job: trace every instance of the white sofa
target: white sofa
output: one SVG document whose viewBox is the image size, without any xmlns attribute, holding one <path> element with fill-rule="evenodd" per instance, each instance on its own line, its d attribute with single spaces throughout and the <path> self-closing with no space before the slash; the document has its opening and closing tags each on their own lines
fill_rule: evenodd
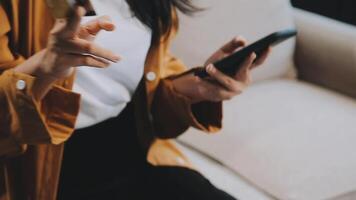
<svg viewBox="0 0 356 200">
<path fill-rule="evenodd" d="M 340 200 L 356 200 L 356 28 L 333 20 L 293 8 L 287 0 L 201 0 L 195 2 L 206 10 L 191 17 L 181 16 L 181 24 L 179 33 L 171 50 L 189 66 L 199 66 L 216 49 L 236 35 L 243 35 L 251 42 L 271 32 L 290 27 L 296 27 L 299 33 L 297 38 L 275 48 L 267 63 L 254 71 L 253 77 L 255 81 L 243 94 L 224 104 L 224 129 L 217 135 L 207 135 L 196 130 L 191 129 L 179 139 L 180 146 L 199 170 L 218 186 L 242 200 L 274 199 L 319 200 L 329 199 Z"/>
</svg>

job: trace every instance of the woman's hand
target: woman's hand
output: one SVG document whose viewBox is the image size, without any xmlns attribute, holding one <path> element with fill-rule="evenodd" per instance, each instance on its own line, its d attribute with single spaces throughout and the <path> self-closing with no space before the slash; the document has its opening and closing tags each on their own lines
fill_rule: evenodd
<svg viewBox="0 0 356 200">
<path fill-rule="evenodd" d="M 109 65 L 109 61 L 114 62 L 118 62 L 120 58 L 119 56 L 108 50 L 99 46 L 93 42 L 96 34 L 102 30 L 109 31 L 113 31 L 115 27 L 108 17 L 100 17 L 82 26 L 80 24 L 81 19 L 85 13 L 85 9 L 81 7 L 76 7 L 67 19 L 57 19 L 53 29 L 51 30 L 46 49 L 39 52 L 31 57 L 23 63 L 15 68 L 15 71 L 29 74 L 35 76 L 38 80 L 34 93 L 36 97 L 41 99 L 49 89 L 52 83 L 57 80 L 66 78 L 70 76 L 76 66 L 86 66 L 100 68 L 104 68 Z"/>
<path fill-rule="evenodd" d="M 34 62 L 34 68 L 32 74 L 38 77 L 45 78 L 47 77 L 57 79 L 62 79 L 70 76 L 73 70 L 73 67 L 80 66 L 87 66 L 101 68 L 109 66 L 109 61 L 115 62 L 119 61 L 119 57 L 110 51 L 99 46 L 93 42 L 93 39 L 100 30 L 110 31 L 114 30 L 114 26 L 107 17 L 100 17 L 82 26 L 80 25 L 81 17 L 85 14 L 85 10 L 81 7 L 77 7 L 71 15 L 66 19 L 57 19 L 53 29 L 51 30 L 48 42 L 47 48 L 30 58 L 27 62 Z"/>
<path fill-rule="evenodd" d="M 212 63 L 232 54 L 246 45 L 246 40 L 240 37 L 236 37 L 212 55 L 205 63 L 206 70 L 210 76 L 208 79 L 202 79 L 191 74 L 179 77 L 173 80 L 174 87 L 177 91 L 190 99 L 192 103 L 197 103 L 203 101 L 211 101 L 216 102 L 228 100 L 241 93 L 251 83 L 251 76 L 250 74 L 252 69 L 264 63 L 272 48 L 268 48 L 256 61 L 256 54 L 254 53 L 249 56 L 242 64 L 241 69 L 236 73 L 234 77 L 227 76 L 215 68 Z"/>
</svg>

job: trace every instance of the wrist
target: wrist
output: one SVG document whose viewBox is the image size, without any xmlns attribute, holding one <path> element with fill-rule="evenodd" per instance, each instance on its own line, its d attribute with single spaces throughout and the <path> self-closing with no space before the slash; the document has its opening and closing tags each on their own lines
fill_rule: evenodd
<svg viewBox="0 0 356 200">
<path fill-rule="evenodd" d="M 41 66 L 41 62 L 43 62 L 43 58 L 46 54 L 46 50 L 42 50 L 31 57 L 21 64 L 14 68 L 14 71 L 20 73 L 27 74 L 34 77 L 35 79 L 34 81 L 32 90 L 33 96 L 36 100 L 40 100 L 45 96 L 52 86 L 58 79 L 58 78 L 52 76 L 48 73 L 47 73 L 43 70 Z"/>
<path fill-rule="evenodd" d="M 186 98 L 190 103 L 190 104 L 194 104 L 199 102 L 202 100 L 199 100 L 197 92 L 194 92 L 197 90 L 193 88 L 197 87 L 196 86 L 196 84 L 194 84 L 194 77 L 193 77 L 189 74 L 190 75 L 183 76 L 172 80 L 172 82 L 173 90 L 178 94 Z"/>
<path fill-rule="evenodd" d="M 24 62 L 14 68 L 14 71 L 17 72 L 27 74 L 33 76 L 37 78 L 41 78 L 46 79 L 48 73 L 46 73 L 42 66 L 43 58 L 45 56 L 46 52 L 46 50 L 43 50 L 35 54 L 29 58 Z"/>
<path fill-rule="evenodd" d="M 50 90 L 54 84 L 57 80 L 57 79 L 49 77 L 36 77 L 35 82 L 34 80 L 33 90 L 32 90 L 34 98 L 39 101 L 43 99 L 43 98 Z"/>
</svg>

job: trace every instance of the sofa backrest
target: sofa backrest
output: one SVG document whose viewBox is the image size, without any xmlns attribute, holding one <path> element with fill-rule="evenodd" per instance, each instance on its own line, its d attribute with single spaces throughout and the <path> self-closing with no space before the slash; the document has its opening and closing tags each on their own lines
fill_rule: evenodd
<svg viewBox="0 0 356 200">
<path fill-rule="evenodd" d="M 201 66 L 212 53 L 235 36 L 240 35 L 244 36 L 249 42 L 253 42 L 270 33 L 287 28 L 294 27 L 292 12 L 292 8 L 288 0 L 193 0 L 195 4 L 205 9 L 205 11 L 200 12 L 191 17 L 180 14 L 180 28 L 177 37 L 173 43 L 172 51 L 176 56 L 180 58 L 190 67 Z M 293 59 L 295 40 L 291 40 L 276 47 L 267 62 L 261 67 L 253 71 L 253 79 L 257 81 L 285 77 L 295 77 Z"/>
</svg>

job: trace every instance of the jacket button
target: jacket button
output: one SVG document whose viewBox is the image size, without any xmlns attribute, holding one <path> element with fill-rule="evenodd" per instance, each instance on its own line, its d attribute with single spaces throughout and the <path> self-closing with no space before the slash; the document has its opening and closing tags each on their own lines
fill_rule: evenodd
<svg viewBox="0 0 356 200">
<path fill-rule="evenodd" d="M 23 80 L 18 80 L 16 83 L 16 88 L 19 90 L 24 90 L 26 87 L 26 82 Z"/>
<path fill-rule="evenodd" d="M 146 75 L 146 79 L 149 81 L 154 81 L 156 78 L 156 74 L 153 72 L 148 72 Z"/>
</svg>

